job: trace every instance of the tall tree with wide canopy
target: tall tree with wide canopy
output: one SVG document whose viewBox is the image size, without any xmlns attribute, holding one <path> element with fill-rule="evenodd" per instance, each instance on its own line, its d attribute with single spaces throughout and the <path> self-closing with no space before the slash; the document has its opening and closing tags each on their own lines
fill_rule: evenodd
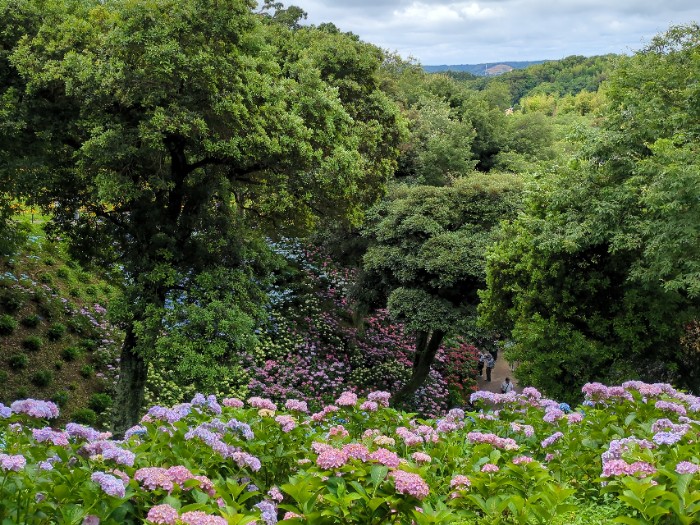
<svg viewBox="0 0 700 525">
<path fill-rule="evenodd" d="M 393 403 L 400 404 L 411 397 L 426 379 L 438 349 L 446 334 L 459 334 L 469 319 L 473 320 L 479 299 L 476 291 L 485 285 L 485 254 L 501 222 L 514 217 L 519 205 L 522 183 L 517 175 L 498 173 L 484 174 L 474 173 L 455 181 L 450 187 L 404 186 L 394 189 L 368 216 L 369 220 L 364 232 L 371 242 L 363 260 L 367 280 L 387 293 L 386 303 L 391 314 L 404 322 L 417 336 L 411 379 L 393 397 Z"/>
<path fill-rule="evenodd" d="M 398 113 L 389 102 L 374 105 L 365 122 L 355 123 L 350 108 L 329 81 L 314 54 L 299 46 L 293 53 L 279 51 L 280 32 L 294 42 L 294 29 L 254 12 L 255 3 L 246 0 L 48 1 L 42 3 L 39 28 L 18 42 L 10 61 L 27 86 L 13 111 L 25 118 L 24 138 L 40 148 L 15 152 L 24 163 L 16 169 L 37 173 L 42 202 L 53 207 L 53 226 L 67 237 L 78 256 L 107 268 L 117 264 L 123 276 L 124 301 L 118 317 L 125 330 L 114 426 L 120 432 L 138 420 L 147 368 L 170 295 L 194 282 L 198 275 L 222 268 L 247 268 L 253 278 L 257 270 L 248 239 L 272 226 L 278 231 L 312 227 L 319 216 L 329 215 L 360 220 L 363 206 L 380 194 L 381 185 L 393 168 L 396 150 L 392 143 L 372 144 L 393 133 L 363 133 L 370 126 L 398 128 Z M 362 79 L 370 95 L 378 89 L 378 58 L 361 70 L 348 63 L 346 77 Z M 358 54 L 379 57 L 375 47 L 350 39 Z"/>
<path fill-rule="evenodd" d="M 540 178 L 531 192 L 525 214 L 507 231 L 488 259 L 488 289 L 482 304 L 482 318 L 489 326 L 512 334 L 511 357 L 521 362 L 517 377 L 561 399 L 573 399 L 584 382 L 595 380 L 616 382 L 634 377 L 654 381 L 666 380 L 693 390 L 700 387 L 700 356 L 681 351 L 681 339 L 690 322 L 700 314 L 700 168 L 696 155 L 700 149 L 699 90 L 696 71 L 700 64 L 700 27 L 692 25 L 673 28 L 654 39 L 648 47 L 617 65 L 606 88 L 608 103 L 600 130 L 592 134 L 581 155 L 567 166 Z"/>
</svg>

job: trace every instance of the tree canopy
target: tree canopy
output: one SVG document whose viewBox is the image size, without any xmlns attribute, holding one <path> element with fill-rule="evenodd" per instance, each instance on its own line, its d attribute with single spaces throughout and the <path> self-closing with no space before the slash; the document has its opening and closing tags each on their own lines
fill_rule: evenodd
<svg viewBox="0 0 700 525">
<path fill-rule="evenodd" d="M 34 15 L 32 29 L 16 40 L 9 54 L 10 80 L 20 85 L 8 111 L 22 121 L 20 139 L 4 147 L 16 160 L 12 176 L 27 179 L 45 207 L 51 208 L 53 227 L 67 237 L 79 258 L 108 268 L 117 265 L 123 276 L 124 305 L 118 317 L 127 334 L 122 352 L 118 406 L 124 409 L 116 424 L 121 430 L 134 422 L 140 408 L 148 360 L 152 358 L 171 292 L 197 283 L 198 275 L 221 268 L 246 268 L 264 274 L 251 251 L 253 239 L 272 226 L 279 232 L 312 228 L 321 215 L 360 221 L 364 207 L 380 195 L 383 182 L 392 171 L 402 127 L 396 107 L 378 91 L 381 51 L 346 34 L 294 27 L 253 11 L 254 3 L 244 0 L 187 0 L 58 2 L 49 0 Z M 4 0 L 3 5 L 12 6 L 18 2 Z"/>
<path fill-rule="evenodd" d="M 365 278 L 378 290 L 384 290 L 388 307 L 393 316 L 404 321 L 409 329 L 417 334 L 412 377 L 403 389 L 395 394 L 395 401 L 400 402 L 415 391 L 427 376 L 435 354 L 444 336 L 464 330 L 469 318 L 473 318 L 478 300 L 477 291 L 485 283 L 485 253 L 501 221 L 513 217 L 518 207 L 521 184 L 519 177 L 511 174 L 494 173 L 486 174 L 475 173 L 457 180 L 451 185 L 442 187 L 408 186 L 397 188 L 371 211 L 364 233 L 369 239 L 369 247 L 364 257 Z"/>
<path fill-rule="evenodd" d="M 510 357 L 520 362 L 519 376 L 522 381 L 545 388 L 549 394 L 565 399 L 586 381 L 626 379 L 634 376 L 653 381 L 670 380 L 689 388 L 698 388 L 698 359 L 680 351 L 681 338 L 690 320 L 697 318 L 700 294 L 698 264 L 700 233 L 700 181 L 696 155 L 698 150 L 697 83 L 693 72 L 698 64 L 699 27 L 692 25 L 673 28 L 653 40 L 649 46 L 615 68 L 606 90 L 608 103 L 601 128 L 590 135 L 579 157 L 563 167 L 541 175 L 529 193 L 525 214 L 504 232 L 498 244 L 488 254 L 487 287 L 481 312 L 486 325 L 512 334 Z"/>
</svg>

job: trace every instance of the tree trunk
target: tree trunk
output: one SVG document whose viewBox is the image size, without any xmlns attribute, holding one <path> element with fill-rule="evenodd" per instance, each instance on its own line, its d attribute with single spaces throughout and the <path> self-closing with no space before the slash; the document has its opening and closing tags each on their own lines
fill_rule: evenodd
<svg viewBox="0 0 700 525">
<path fill-rule="evenodd" d="M 112 424 L 114 433 L 117 438 L 121 438 L 126 430 L 138 423 L 140 411 L 143 406 L 148 365 L 142 356 L 136 352 L 136 337 L 132 325 L 128 326 L 121 352 L 120 361 L 120 373 L 118 382 L 116 386 L 115 407 Z"/>
<path fill-rule="evenodd" d="M 416 338 L 416 352 L 414 356 L 412 375 L 408 382 L 398 391 L 392 396 L 391 403 L 393 407 L 398 407 L 413 395 L 424 382 L 428 375 L 438 349 L 445 335 L 445 331 L 435 330 L 430 334 L 425 331 L 418 331 Z"/>
</svg>

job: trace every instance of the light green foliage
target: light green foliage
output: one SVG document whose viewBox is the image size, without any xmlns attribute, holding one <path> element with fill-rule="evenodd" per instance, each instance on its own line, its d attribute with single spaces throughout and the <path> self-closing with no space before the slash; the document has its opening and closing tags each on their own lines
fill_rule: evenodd
<svg viewBox="0 0 700 525">
<path fill-rule="evenodd" d="M 512 334 L 513 344 L 506 355 L 522 363 L 517 375 L 523 382 L 535 384 L 561 399 L 567 399 L 584 383 L 593 379 L 613 381 L 630 377 L 669 381 L 697 389 L 698 361 L 680 352 L 680 339 L 687 323 L 698 315 L 700 290 L 699 256 L 700 234 L 700 186 L 696 158 L 698 121 L 694 98 L 698 90 L 691 65 L 698 61 L 698 26 L 676 27 L 655 39 L 647 49 L 620 63 L 606 89 L 608 102 L 601 129 L 588 135 L 582 157 L 542 175 L 530 189 L 526 213 L 507 229 L 488 257 L 488 286 L 481 312 L 486 325 Z"/>
</svg>

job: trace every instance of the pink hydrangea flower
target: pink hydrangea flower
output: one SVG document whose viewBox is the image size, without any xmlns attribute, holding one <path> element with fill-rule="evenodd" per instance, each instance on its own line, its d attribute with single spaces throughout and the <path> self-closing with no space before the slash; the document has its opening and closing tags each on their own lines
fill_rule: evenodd
<svg viewBox="0 0 700 525">
<path fill-rule="evenodd" d="M 460 488 L 467 487 L 471 486 L 471 481 L 467 476 L 461 475 L 456 475 L 451 479 L 450 484 L 450 488 Z"/>
<path fill-rule="evenodd" d="M 335 449 L 331 447 L 331 448 L 325 450 L 319 454 L 316 462 L 319 467 L 327 470 L 342 467 L 347 462 L 348 456 L 341 450 Z"/>
<path fill-rule="evenodd" d="M 367 412 L 374 412 L 378 410 L 378 404 L 377 402 L 366 400 L 368 401 L 364 401 L 360 406 L 360 409 Z"/>
<path fill-rule="evenodd" d="M 181 522 L 186 525 L 227 525 L 227 521 L 225 518 L 208 514 L 202 511 L 191 511 L 183 513 L 180 517 Z"/>
<path fill-rule="evenodd" d="M 494 464 L 490 463 L 487 463 L 482 466 L 481 471 L 481 472 L 490 473 L 494 473 L 499 471 L 500 470 L 498 466 Z"/>
<path fill-rule="evenodd" d="M 420 452 L 416 452 L 412 454 L 412 459 L 417 463 L 430 463 L 432 460 L 431 456 L 427 454 Z"/>
<path fill-rule="evenodd" d="M 338 425 L 330 428 L 328 434 L 329 437 L 337 437 L 344 438 L 349 436 L 349 432 L 347 431 L 343 425 Z"/>
<path fill-rule="evenodd" d="M 281 415 L 276 417 L 275 416 L 275 420 L 281 427 L 282 431 L 286 433 L 291 431 L 297 426 L 296 422 L 292 416 L 288 415 Z"/>
<path fill-rule="evenodd" d="M 343 446 L 343 452 L 350 458 L 357 459 L 363 461 L 368 461 L 370 454 L 367 448 L 363 445 L 359 443 L 350 443 Z"/>
<path fill-rule="evenodd" d="M 244 407 L 244 404 L 242 400 L 235 398 L 226 398 L 221 402 L 224 406 L 238 409 Z"/>
<path fill-rule="evenodd" d="M 369 459 L 377 462 L 391 468 L 395 468 L 399 466 L 400 460 L 397 454 L 386 449 L 382 448 L 378 448 L 378 449 L 370 454 Z"/>
<path fill-rule="evenodd" d="M 285 408 L 288 410 L 297 411 L 305 413 L 309 412 L 308 411 L 308 407 L 306 402 L 294 399 L 288 399 L 285 404 Z"/>
<path fill-rule="evenodd" d="M 252 397 L 248 399 L 248 403 L 253 407 L 259 409 L 264 409 L 272 411 L 276 411 L 277 407 L 270 399 L 258 397 Z"/>
<path fill-rule="evenodd" d="M 420 475 L 399 470 L 390 472 L 389 477 L 394 479 L 396 491 L 402 494 L 407 494 L 421 500 L 428 496 L 429 492 L 429 487 Z"/>
<path fill-rule="evenodd" d="M 357 404 L 358 398 L 356 394 L 350 391 L 344 391 L 336 401 L 337 406 L 354 406 Z"/>
<path fill-rule="evenodd" d="M 159 525 L 175 525 L 179 515 L 177 510 L 170 505 L 166 504 L 162 504 L 153 507 L 149 510 L 146 518 L 147 520 Z"/>
</svg>

